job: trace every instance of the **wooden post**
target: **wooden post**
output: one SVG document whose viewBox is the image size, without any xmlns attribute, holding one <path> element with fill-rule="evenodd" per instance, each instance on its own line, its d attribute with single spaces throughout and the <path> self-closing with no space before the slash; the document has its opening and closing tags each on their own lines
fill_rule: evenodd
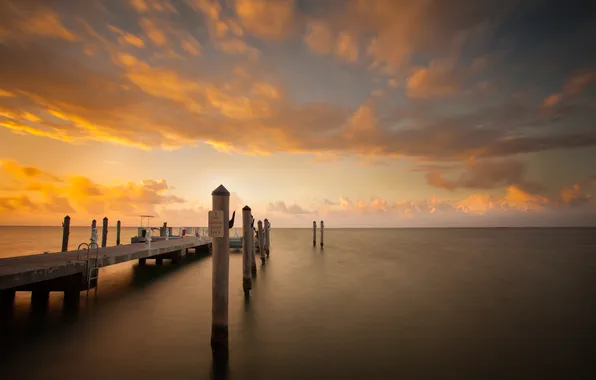
<svg viewBox="0 0 596 380">
<path fill-rule="evenodd" d="M 252 257 L 251 264 L 251 271 L 254 277 L 257 273 L 256 260 L 256 255 L 255 242 L 254 237 L 255 239 L 254 222 L 254 218 L 251 214 L 251 223 L 249 228 L 250 230 L 250 244 L 249 244 L 251 252 Z"/>
<path fill-rule="evenodd" d="M 265 255 L 264 242 L 263 223 L 260 219 L 258 222 L 258 231 L 259 245 L 260 255 L 262 263 L 263 265 L 265 262 Z"/>
<path fill-rule="evenodd" d="M 264 243 L 266 256 L 269 257 L 270 253 L 270 248 L 269 229 L 270 225 L 268 220 L 266 217 L 264 220 L 264 237 L 265 241 Z"/>
<path fill-rule="evenodd" d="M 91 228 L 91 232 L 90 247 L 92 247 L 95 245 L 97 248 L 97 231 L 96 222 L 95 218 L 92 222 Z"/>
<path fill-rule="evenodd" d="M 65 253 L 68 249 L 69 234 L 70 224 L 70 219 L 71 219 L 68 215 L 64 217 L 63 226 L 62 248 L 61 251 Z"/>
<path fill-rule="evenodd" d="M 320 233 L 321 237 L 320 246 L 322 249 L 324 246 L 324 221 L 321 220 L 320 225 Z"/>
<path fill-rule="evenodd" d="M 103 220 L 102 231 L 102 244 L 101 246 L 102 248 L 107 246 L 107 242 L 108 226 L 108 218 L 106 217 L 105 216 Z"/>
<path fill-rule="evenodd" d="M 316 247 L 316 221 L 313 221 L 313 247 Z"/>
<path fill-rule="evenodd" d="M 252 287 L 252 279 L 251 275 L 252 261 L 252 255 L 253 253 L 250 246 L 251 237 L 252 233 L 251 222 L 251 209 L 249 206 L 245 206 L 242 210 L 243 226 L 243 283 L 243 289 L 246 294 L 248 294 Z"/>
<path fill-rule="evenodd" d="M 212 327 L 211 346 L 214 354 L 227 357 L 228 349 L 228 301 L 229 279 L 229 209 L 230 193 L 222 184 L 212 192 L 212 211 L 218 211 L 223 212 L 223 220 L 218 221 L 224 224 L 216 229 L 210 220 L 210 229 L 211 235 L 215 235 L 215 230 L 218 229 L 223 232 L 220 236 L 212 236 L 213 253 L 212 266 Z"/>
<path fill-rule="evenodd" d="M 118 220 L 117 223 L 116 240 L 116 245 L 120 245 L 121 229 L 121 221 Z"/>
</svg>

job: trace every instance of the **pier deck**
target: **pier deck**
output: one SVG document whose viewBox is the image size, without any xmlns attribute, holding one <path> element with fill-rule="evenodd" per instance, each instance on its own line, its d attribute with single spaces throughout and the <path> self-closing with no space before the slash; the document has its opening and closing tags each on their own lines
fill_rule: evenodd
<svg viewBox="0 0 596 380">
<path fill-rule="evenodd" d="M 87 265 L 87 256 L 85 251 L 72 251 L 31 255 L 0 259 L 0 290 L 20 288 L 32 284 L 52 280 L 85 272 Z M 199 237 L 191 236 L 183 238 L 151 242 L 151 249 L 144 243 L 140 243 L 108 247 L 98 249 L 98 263 L 93 266 L 102 267 L 117 264 L 132 260 L 152 258 L 180 252 L 184 252 L 189 248 L 195 248 L 210 244 L 212 239 L 208 237 Z M 89 254 L 89 259 L 95 259 L 96 255 L 94 247 Z"/>
</svg>

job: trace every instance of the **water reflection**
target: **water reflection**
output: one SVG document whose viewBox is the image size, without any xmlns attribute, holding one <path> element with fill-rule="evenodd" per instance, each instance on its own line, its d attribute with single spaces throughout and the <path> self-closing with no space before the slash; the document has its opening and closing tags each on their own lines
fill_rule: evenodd
<svg viewBox="0 0 596 380">
<path fill-rule="evenodd" d="M 214 352 L 213 354 L 211 368 L 211 379 L 216 380 L 227 380 L 229 377 L 229 357 L 228 352 Z"/>
<path fill-rule="evenodd" d="M 143 292 L 145 288 L 158 281 L 162 280 L 187 267 L 208 258 L 208 254 L 201 252 L 187 254 L 185 259 L 177 264 L 171 264 L 168 260 L 162 266 L 150 265 L 140 265 L 129 262 L 105 268 L 100 271 L 98 292 L 96 297 L 92 288 L 87 299 L 85 291 L 81 291 L 77 297 L 64 297 L 64 293 L 60 292 L 45 293 L 41 292 L 16 292 L 16 296 L 2 294 L 0 301 L 0 355 L 4 361 L 10 355 L 16 355 L 22 349 L 27 349 L 30 345 L 47 340 L 47 335 L 59 332 L 67 332 L 70 328 L 83 320 L 89 319 L 103 308 L 133 293 Z"/>
</svg>

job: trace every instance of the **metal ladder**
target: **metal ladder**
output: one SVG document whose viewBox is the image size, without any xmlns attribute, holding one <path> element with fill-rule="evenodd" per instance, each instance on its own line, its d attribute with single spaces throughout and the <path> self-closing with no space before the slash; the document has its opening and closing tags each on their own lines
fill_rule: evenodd
<svg viewBox="0 0 596 380">
<path fill-rule="evenodd" d="M 95 284 L 94 295 L 95 297 L 97 294 L 99 271 L 99 246 L 94 242 L 92 242 L 91 245 L 87 243 L 82 243 L 78 245 L 77 252 L 77 260 L 81 260 L 80 256 L 82 251 L 86 252 L 85 256 L 86 267 L 85 271 L 86 277 L 86 298 L 88 299 L 92 281 L 96 280 Z M 95 248 L 95 258 L 90 257 L 90 250 Z"/>
</svg>

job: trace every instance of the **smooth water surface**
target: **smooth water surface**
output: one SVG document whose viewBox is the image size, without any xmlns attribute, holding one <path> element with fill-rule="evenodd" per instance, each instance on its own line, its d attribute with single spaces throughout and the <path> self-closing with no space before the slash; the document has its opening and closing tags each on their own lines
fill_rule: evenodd
<svg viewBox="0 0 596 380">
<path fill-rule="evenodd" d="M 230 356 L 228 375 L 230 379 L 255 379 L 516 378 L 591 378 L 596 334 L 596 231 L 585 229 L 326 229 L 324 250 L 312 247 L 312 230 L 273 229 L 271 257 L 265 266 L 259 266 L 249 303 L 243 299 L 240 254 L 232 253 L 230 263 L 229 318 Z M 211 301 L 211 257 L 190 259 L 177 266 L 166 262 L 163 267 L 126 263 L 102 269 L 97 297 L 81 304 L 77 313 L 62 308 L 62 294 L 52 294 L 47 311 L 32 309 L 28 293 L 18 293 L 12 313 L 1 315 L 2 379 L 201 379 L 213 376 L 210 345 Z M 61 228 L 55 228 L 55 238 L 59 249 Z M 0 235 L 3 249 L 7 248 L 6 235 Z"/>
</svg>

